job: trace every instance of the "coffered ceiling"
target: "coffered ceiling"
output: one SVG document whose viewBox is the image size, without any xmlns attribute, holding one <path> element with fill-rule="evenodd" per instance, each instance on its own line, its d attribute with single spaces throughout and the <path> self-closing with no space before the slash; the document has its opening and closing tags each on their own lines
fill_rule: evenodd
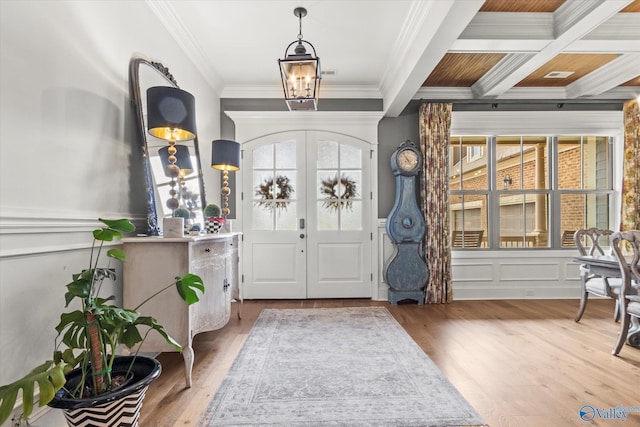
<svg viewBox="0 0 640 427">
<path fill-rule="evenodd" d="M 286 46 L 297 38 L 298 22 L 292 10 L 299 5 L 307 8 L 308 14 L 302 21 L 302 35 L 315 46 L 324 72 L 320 98 L 382 98 L 385 112 L 389 116 L 399 115 L 412 99 L 496 101 L 501 100 L 577 100 L 584 102 L 629 99 L 640 95 L 640 0 L 346 0 L 259 0 L 167 1 L 147 0 L 147 4 L 223 98 L 278 98 L 282 96 L 276 59 L 283 57 Z"/>
</svg>

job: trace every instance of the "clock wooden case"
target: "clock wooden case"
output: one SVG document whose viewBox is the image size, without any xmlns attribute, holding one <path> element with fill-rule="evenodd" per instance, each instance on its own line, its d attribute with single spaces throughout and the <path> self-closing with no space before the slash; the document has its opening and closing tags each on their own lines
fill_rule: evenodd
<svg viewBox="0 0 640 427">
<path fill-rule="evenodd" d="M 422 168 L 423 161 L 419 148 L 408 139 L 398 147 L 391 156 L 391 167 L 395 177 L 396 195 L 394 205 L 386 220 L 386 230 L 387 234 L 394 245 L 394 253 L 385 267 L 384 274 L 385 281 L 389 287 L 388 300 L 394 305 L 403 300 L 415 300 L 419 304 L 424 304 L 424 291 L 429 275 L 421 246 L 426 230 L 423 215 L 419 208 L 416 193 L 416 180 Z"/>
</svg>

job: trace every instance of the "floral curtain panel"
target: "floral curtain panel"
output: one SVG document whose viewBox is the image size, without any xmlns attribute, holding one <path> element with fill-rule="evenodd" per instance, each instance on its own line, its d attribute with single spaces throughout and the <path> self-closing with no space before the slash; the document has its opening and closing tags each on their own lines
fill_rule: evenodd
<svg viewBox="0 0 640 427">
<path fill-rule="evenodd" d="M 425 291 L 425 303 L 447 303 L 452 301 L 453 297 L 451 278 L 451 254 L 449 238 L 450 234 L 449 202 L 448 193 L 448 174 L 449 140 L 452 104 L 422 104 L 419 111 L 420 143 L 421 150 L 424 161 L 421 182 L 421 197 L 426 226 L 426 235 L 424 241 L 424 251 L 430 275 Z"/>
<path fill-rule="evenodd" d="M 640 229 L 640 111 L 638 100 L 633 100 L 625 103 L 623 108 L 625 133 L 624 138 L 623 177 L 622 192 L 621 231 Z"/>
</svg>

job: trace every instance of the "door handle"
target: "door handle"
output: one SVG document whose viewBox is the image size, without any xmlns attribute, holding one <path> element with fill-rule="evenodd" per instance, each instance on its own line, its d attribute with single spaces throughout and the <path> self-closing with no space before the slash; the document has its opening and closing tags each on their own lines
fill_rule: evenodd
<svg viewBox="0 0 640 427">
<path fill-rule="evenodd" d="M 305 238 L 305 234 L 303 233 L 301 233 L 300 236 L 301 239 L 304 239 Z"/>
<path fill-rule="evenodd" d="M 302 217 L 299 221 L 299 227 L 300 229 L 304 229 L 305 227 L 305 219 L 303 218 Z"/>
</svg>

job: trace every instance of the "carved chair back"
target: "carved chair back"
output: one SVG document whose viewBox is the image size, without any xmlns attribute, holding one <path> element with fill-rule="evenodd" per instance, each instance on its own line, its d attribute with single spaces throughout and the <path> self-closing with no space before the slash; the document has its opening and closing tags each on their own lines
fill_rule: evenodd
<svg viewBox="0 0 640 427">
<path fill-rule="evenodd" d="M 618 232 L 612 236 L 612 245 L 613 251 L 618 261 L 622 275 L 622 284 L 619 295 L 619 304 L 622 316 L 620 333 L 612 354 L 618 355 L 625 341 L 631 345 L 636 347 L 640 347 L 640 331 L 630 333 L 630 329 L 631 317 L 640 318 L 640 271 L 638 265 L 640 258 L 640 230 L 630 230 L 632 231 Z"/>
<path fill-rule="evenodd" d="M 629 283 L 633 281 L 640 286 L 640 272 L 638 264 L 640 257 L 640 230 L 632 230 L 630 231 L 614 233 L 612 237 L 612 248 L 620 266 L 623 278 L 623 283 Z M 625 294 L 629 295 L 630 289 L 624 289 Z M 625 254 L 630 254 L 630 258 L 626 258 Z"/>
<path fill-rule="evenodd" d="M 574 241 L 577 248 L 581 255 L 604 255 L 604 251 L 600 244 L 600 238 L 603 236 L 610 236 L 615 232 L 609 229 L 589 228 L 587 229 L 580 229 L 574 233 Z"/>
</svg>

